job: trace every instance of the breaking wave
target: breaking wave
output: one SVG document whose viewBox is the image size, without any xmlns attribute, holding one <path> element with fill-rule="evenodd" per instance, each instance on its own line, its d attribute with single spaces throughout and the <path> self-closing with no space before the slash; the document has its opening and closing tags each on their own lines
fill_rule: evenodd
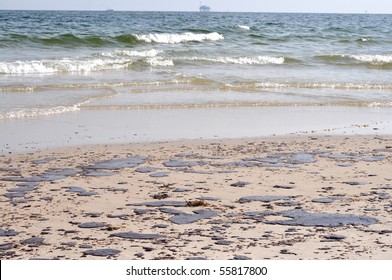
<svg viewBox="0 0 392 280">
<path fill-rule="evenodd" d="M 60 106 L 49 108 L 38 108 L 22 109 L 17 111 L 2 113 L 0 113 L 0 119 L 16 119 L 31 118 L 43 116 L 47 116 L 66 113 L 79 111 L 80 109 L 79 105 L 80 106 L 82 104 L 78 104 L 73 106 L 68 107 L 64 106 Z"/>
<path fill-rule="evenodd" d="M 205 63 L 226 64 L 258 65 L 279 64 L 284 64 L 285 62 L 296 61 L 293 59 L 282 57 L 263 56 L 245 57 L 192 57 L 170 56 L 159 50 L 152 49 L 144 51 L 119 50 L 96 53 L 90 56 L 83 57 L 52 59 L 33 60 L 23 61 L 0 62 L 0 74 L 44 74 L 67 73 L 86 73 L 98 71 L 122 69 L 129 69 L 136 65 L 141 65 L 155 67 L 168 67 L 173 66 L 177 63 L 193 61 Z"/>
<path fill-rule="evenodd" d="M 336 64 L 349 65 L 363 65 L 374 66 L 384 68 L 392 68 L 392 54 L 332 54 L 330 55 L 320 55 L 315 58 L 320 59 L 328 63 Z"/>
<path fill-rule="evenodd" d="M 249 26 L 245 25 L 237 25 L 234 27 L 245 30 L 250 30 L 251 28 Z"/>
<path fill-rule="evenodd" d="M 254 56 L 256 57 L 219 57 L 215 58 L 199 57 L 194 57 L 188 58 L 189 60 L 198 61 L 204 61 L 213 63 L 234 64 L 242 64 L 255 65 L 276 64 L 282 64 L 285 62 L 285 58 L 283 57 L 258 56 Z"/>
<path fill-rule="evenodd" d="M 364 62 L 374 64 L 374 65 L 391 64 L 392 62 L 392 55 L 350 55 L 349 57 L 354 59 L 360 62 Z"/>
<path fill-rule="evenodd" d="M 216 32 L 205 34 L 197 34 L 189 32 L 185 32 L 187 33 L 177 34 L 162 33 L 148 34 L 142 35 L 134 34 L 138 41 L 143 41 L 149 43 L 175 44 L 187 42 L 192 42 L 213 41 L 224 40 L 224 36 Z"/>
<path fill-rule="evenodd" d="M 80 60 L 76 59 L 62 58 L 64 59 L 50 60 L 34 60 L 26 61 L 4 62 L 0 62 L 0 74 L 48 74 L 55 73 L 78 72 L 89 72 L 102 70 L 115 69 L 125 68 L 133 62 L 129 61 L 125 61 L 120 59 L 92 59 Z"/>
<path fill-rule="evenodd" d="M 131 65 L 140 61 L 151 66 L 173 66 L 173 60 L 158 56 L 163 52 L 152 49 L 147 51 L 140 51 L 118 50 L 110 52 L 102 52 L 94 54 L 90 56 L 70 58 L 50 59 L 34 60 L 22 61 L 0 62 L 0 74 L 48 74 L 61 73 L 84 72 L 90 72 L 107 70 L 126 69 L 132 66 Z"/>
<path fill-rule="evenodd" d="M 77 48 L 78 47 L 92 47 L 94 48 L 106 46 L 130 46 L 145 43 L 152 43 L 175 44 L 189 42 L 216 41 L 224 39 L 223 35 L 216 32 L 204 33 L 199 33 L 187 32 L 178 34 L 164 33 L 136 34 L 124 34 L 113 36 L 109 36 L 89 35 L 85 36 L 72 34 L 60 34 L 52 37 L 36 36 L 20 34 L 12 34 L 8 35 L 8 38 L 0 38 L 0 42 L 10 46 L 18 44 L 23 45 L 30 44 L 48 46 L 52 47 L 53 46 Z"/>
</svg>

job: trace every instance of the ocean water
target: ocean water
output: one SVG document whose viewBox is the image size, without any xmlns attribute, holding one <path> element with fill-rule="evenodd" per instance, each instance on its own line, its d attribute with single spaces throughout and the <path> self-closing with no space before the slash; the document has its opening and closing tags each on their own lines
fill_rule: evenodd
<svg viewBox="0 0 392 280">
<path fill-rule="evenodd" d="M 38 11 L 0 11 L 0 122 L 14 119 L 39 118 L 55 114 L 66 114 L 83 110 L 136 110 L 194 108 L 237 107 L 278 106 L 335 106 L 392 107 L 392 15 L 384 15 L 225 13 L 126 12 Z"/>
</svg>

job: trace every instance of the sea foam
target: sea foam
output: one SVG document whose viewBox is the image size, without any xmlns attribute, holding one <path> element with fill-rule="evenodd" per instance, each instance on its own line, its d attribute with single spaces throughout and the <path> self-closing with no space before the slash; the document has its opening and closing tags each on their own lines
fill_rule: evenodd
<svg viewBox="0 0 392 280">
<path fill-rule="evenodd" d="M 195 57 L 189 58 L 189 60 L 200 61 L 205 61 L 214 63 L 231 64 L 242 64 L 255 65 L 276 64 L 282 64 L 286 61 L 284 57 L 259 56 L 255 56 L 257 57 L 219 57 L 215 58 L 199 57 Z"/>
<path fill-rule="evenodd" d="M 1 113 L 0 114 L 0 119 L 17 119 L 30 118 L 42 116 L 47 116 L 66 113 L 79 111 L 80 109 L 80 104 L 75 105 L 67 107 L 65 106 L 60 106 L 49 108 L 36 108 L 24 109 L 16 111 Z"/>
<path fill-rule="evenodd" d="M 362 62 L 374 64 L 376 65 L 388 63 L 392 63 L 392 55 L 375 55 L 364 54 L 360 55 L 350 55 L 349 57 L 354 59 L 360 62 Z"/>
<path fill-rule="evenodd" d="M 62 58 L 64 59 L 44 60 L 16 61 L 12 62 L 0 62 L 0 74 L 49 74 L 53 73 L 76 72 L 89 72 L 103 70 L 115 69 L 119 69 L 127 67 L 127 65 L 132 63 L 132 61 L 126 61 L 123 59 L 102 59 L 98 58 L 82 59 L 83 60 L 78 59 Z"/>
<path fill-rule="evenodd" d="M 187 32 L 188 33 L 176 34 L 163 33 L 147 34 L 142 35 L 134 34 L 134 35 L 138 40 L 143 41 L 149 43 L 175 44 L 187 42 L 192 42 L 213 41 L 224 40 L 224 36 L 216 32 L 205 34 L 198 34 Z"/>
<path fill-rule="evenodd" d="M 0 62 L 0 74 L 46 74 L 63 73 L 82 72 L 86 73 L 90 72 L 108 70 L 123 69 L 127 68 L 138 60 L 145 58 L 145 62 L 152 66 L 169 66 L 173 65 L 173 61 L 158 56 L 163 52 L 153 49 L 149 50 L 141 51 L 117 50 L 109 52 L 102 52 L 94 54 L 90 56 L 70 58 L 51 59 L 20 61 Z"/>
<path fill-rule="evenodd" d="M 150 50 L 140 51 L 120 50 L 116 50 L 109 52 L 102 52 L 98 54 L 98 56 L 109 57 L 116 57 L 120 56 L 125 57 L 155 57 L 164 52 L 159 50 L 153 49 Z"/>
<path fill-rule="evenodd" d="M 236 25 L 236 27 L 244 30 L 250 30 L 250 27 L 246 25 Z"/>
</svg>

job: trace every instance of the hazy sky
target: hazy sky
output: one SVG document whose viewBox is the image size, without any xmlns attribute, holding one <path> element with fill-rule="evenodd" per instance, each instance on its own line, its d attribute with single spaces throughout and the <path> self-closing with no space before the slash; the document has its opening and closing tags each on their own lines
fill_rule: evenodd
<svg viewBox="0 0 392 280">
<path fill-rule="evenodd" d="M 262 12 L 311 12 L 362 13 L 366 11 L 370 13 L 392 13 L 392 0 L 203 0 L 202 3 L 211 7 L 213 11 L 239 11 Z M 104 10 L 110 8 L 116 10 L 155 11 L 194 11 L 198 9 L 200 0 L 68 0 L 64 1 L 46 0 L 0 0 L 0 9 L 17 9 L 72 10 Z"/>
</svg>

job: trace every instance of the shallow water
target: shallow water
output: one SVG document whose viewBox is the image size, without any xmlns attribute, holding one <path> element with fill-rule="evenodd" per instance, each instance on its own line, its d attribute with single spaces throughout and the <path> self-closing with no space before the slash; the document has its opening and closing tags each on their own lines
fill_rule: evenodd
<svg viewBox="0 0 392 280">
<path fill-rule="evenodd" d="M 0 118 L 4 121 L 17 118 L 34 118 L 83 110 L 102 110 L 106 111 L 148 109 L 161 109 L 235 107 L 304 106 L 323 105 L 336 106 L 392 107 L 392 83 L 390 78 L 392 69 L 392 18 L 387 15 L 221 13 L 119 12 L 10 11 L 0 11 Z"/>
</svg>

